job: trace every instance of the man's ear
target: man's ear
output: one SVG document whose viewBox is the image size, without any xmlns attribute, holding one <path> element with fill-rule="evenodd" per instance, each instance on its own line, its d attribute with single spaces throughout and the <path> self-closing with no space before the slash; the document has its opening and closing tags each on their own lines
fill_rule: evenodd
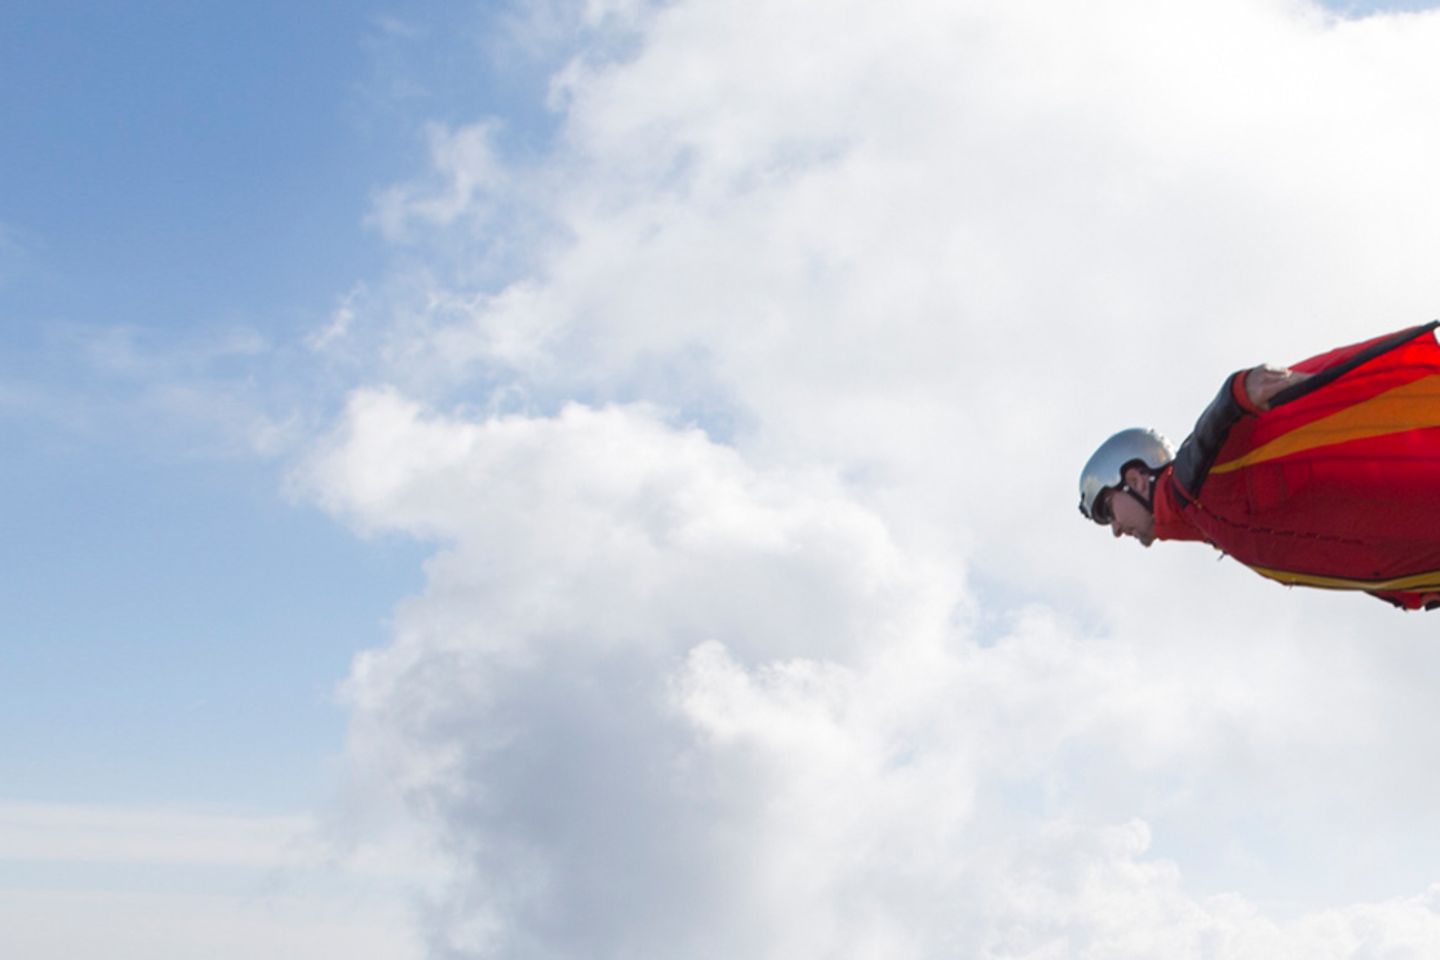
<svg viewBox="0 0 1440 960">
<path fill-rule="evenodd" d="M 1148 470 L 1136 465 L 1126 466 L 1121 477 L 1129 489 L 1148 495 L 1151 476 Z"/>
</svg>

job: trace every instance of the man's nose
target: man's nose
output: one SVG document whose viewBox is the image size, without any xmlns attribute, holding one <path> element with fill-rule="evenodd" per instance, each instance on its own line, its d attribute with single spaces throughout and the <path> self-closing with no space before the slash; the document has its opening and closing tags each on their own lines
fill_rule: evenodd
<svg viewBox="0 0 1440 960">
<path fill-rule="evenodd" d="M 1118 521 L 1112 521 L 1111 525 L 1113 536 L 1117 538 L 1122 537 L 1122 531 L 1120 528 Z"/>
</svg>

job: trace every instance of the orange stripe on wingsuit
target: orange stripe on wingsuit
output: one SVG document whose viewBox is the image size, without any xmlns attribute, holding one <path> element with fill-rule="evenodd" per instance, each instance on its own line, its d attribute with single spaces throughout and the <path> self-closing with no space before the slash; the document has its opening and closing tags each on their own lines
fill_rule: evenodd
<svg viewBox="0 0 1440 960">
<path fill-rule="evenodd" d="M 1212 467 L 1211 474 L 1226 473 L 1258 463 L 1309 450 L 1408 430 L 1440 426 L 1440 375 L 1430 375 L 1393 389 L 1292 430 L 1260 446 L 1240 457 Z"/>
<path fill-rule="evenodd" d="M 1307 574 L 1266 568 L 1256 566 L 1251 568 L 1263 576 L 1287 584 L 1333 589 L 1349 589 L 1375 591 L 1419 591 L 1440 590 L 1440 571 L 1435 571 L 1382 580 L 1363 580 Z"/>
</svg>

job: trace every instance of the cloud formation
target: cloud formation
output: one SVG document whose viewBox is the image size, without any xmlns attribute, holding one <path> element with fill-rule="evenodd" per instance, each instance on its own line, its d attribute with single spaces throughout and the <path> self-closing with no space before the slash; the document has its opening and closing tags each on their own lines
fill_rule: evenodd
<svg viewBox="0 0 1440 960">
<path fill-rule="evenodd" d="M 552 82 L 561 131 L 539 164 L 508 160 L 498 123 L 434 131 L 434 170 L 384 194 L 377 214 L 408 251 L 314 346 L 368 361 L 368 381 L 297 476 L 317 500 L 364 531 L 401 531 L 436 543 L 425 591 L 398 609 L 392 645 L 360 657 L 348 682 L 356 792 L 425 834 L 447 861 L 447 884 L 429 895 L 423 923 L 433 956 L 1380 957 L 1440 944 L 1434 873 L 1434 712 L 1422 678 L 1440 662 L 1423 643 L 1429 625 L 1364 599 L 1284 592 L 1197 549 L 1121 550 L 1075 520 L 1073 476 L 1095 441 L 1141 418 L 1181 436 L 1226 371 L 1264 359 L 1286 361 L 1429 317 L 1428 251 L 1437 248 L 1432 81 L 1422 72 L 1440 17 L 1336 19 L 1303 2 L 1031 4 L 682 3 L 587 6 L 607 27 Z"/>
<path fill-rule="evenodd" d="M 430 868 L 405 856 L 402 847 L 380 851 L 374 845 L 343 858 L 312 818 L 0 801 L 0 948 L 8 955 L 47 960 L 100 953 L 125 958 L 200 955 L 222 958 L 269 956 L 283 958 L 338 954 L 398 960 L 422 955 L 396 891 L 406 881 L 420 881 Z"/>
</svg>

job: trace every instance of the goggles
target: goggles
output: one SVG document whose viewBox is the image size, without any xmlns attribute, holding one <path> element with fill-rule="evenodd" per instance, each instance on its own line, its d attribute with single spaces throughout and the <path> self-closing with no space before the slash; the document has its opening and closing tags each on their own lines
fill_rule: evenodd
<svg viewBox="0 0 1440 960">
<path fill-rule="evenodd" d="M 1114 517 L 1111 511 L 1111 499 L 1117 492 L 1117 487 L 1106 487 L 1099 492 L 1091 506 L 1090 517 L 1098 524 L 1104 526 L 1109 525 Z"/>
</svg>

